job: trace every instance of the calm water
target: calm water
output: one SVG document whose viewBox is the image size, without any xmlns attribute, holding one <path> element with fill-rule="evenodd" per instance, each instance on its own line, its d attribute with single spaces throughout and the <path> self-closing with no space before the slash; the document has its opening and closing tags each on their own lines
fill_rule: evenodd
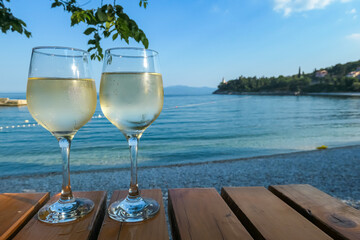
<svg viewBox="0 0 360 240">
<path fill-rule="evenodd" d="M 360 98 L 319 97 L 305 96 L 298 97 L 292 96 L 239 96 L 217 95 L 203 95 L 199 96 L 166 96 L 163 110 L 159 118 L 146 131 L 141 139 L 139 150 L 139 166 L 150 165 L 162 165 L 178 163 L 196 162 L 275 154 L 314 149 L 319 145 L 338 146 L 360 144 Z M 60 152 L 55 138 L 33 120 L 26 107 L 0 107 L 0 139 L 0 176 L 49 172 L 59 172 L 61 168 Z M 123 136 L 103 115 L 98 105 L 95 117 L 77 133 L 72 143 L 71 162 L 71 170 L 83 170 L 119 167 L 127 167 L 129 162 L 127 144 Z M 0 97 L 25 98 L 25 94 L 0 94 Z"/>
</svg>

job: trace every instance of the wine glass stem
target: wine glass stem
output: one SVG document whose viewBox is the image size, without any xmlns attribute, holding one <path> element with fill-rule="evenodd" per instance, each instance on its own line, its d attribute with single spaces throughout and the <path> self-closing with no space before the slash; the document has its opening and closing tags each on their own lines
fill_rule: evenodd
<svg viewBox="0 0 360 240">
<path fill-rule="evenodd" d="M 74 199 L 71 188 L 70 181 L 70 170 L 69 166 L 70 154 L 70 150 L 71 140 L 65 137 L 63 137 L 59 139 L 59 145 L 61 149 L 62 159 L 63 178 L 62 189 L 60 198 L 59 202 L 65 203 L 74 201 Z"/>
<path fill-rule="evenodd" d="M 138 145 L 139 139 L 136 137 L 130 137 L 128 140 L 128 142 L 130 150 L 131 170 L 131 178 L 129 192 L 128 198 L 134 199 L 135 198 L 139 197 L 139 193 L 137 181 L 137 157 Z"/>
</svg>

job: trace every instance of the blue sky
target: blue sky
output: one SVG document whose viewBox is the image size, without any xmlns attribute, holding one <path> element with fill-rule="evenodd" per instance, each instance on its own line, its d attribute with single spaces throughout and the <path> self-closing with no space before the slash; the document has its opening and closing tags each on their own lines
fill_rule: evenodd
<svg viewBox="0 0 360 240">
<path fill-rule="evenodd" d="M 360 0 L 205 0 L 185 0 L 181 1 L 167 0 L 150 0 L 147 10 L 139 8 L 137 1 L 117 1 L 147 34 L 151 49 L 157 50 L 160 54 L 161 69 L 165 86 L 179 85 L 216 87 L 223 77 L 233 79 L 241 75 L 248 76 L 267 76 L 288 75 L 297 73 L 299 66 L 306 72 L 310 72 L 314 69 L 360 59 Z M 34 36 L 29 39 L 16 33 L 0 34 L 0 92 L 26 92 L 27 76 L 32 46 L 66 46 L 87 49 L 87 37 L 81 33 L 86 29 L 85 25 L 70 27 L 70 15 L 59 8 L 50 9 L 51 1 L 13 0 L 6 5 L 12 8 L 14 15 L 24 20 Z M 93 74 L 98 86 L 100 81 L 102 63 L 92 62 Z M 103 42 L 103 49 L 120 46 L 127 46 L 125 42 L 108 40 Z M 100 6 L 100 0 L 93 0 L 85 6 L 94 7 Z M 141 46 L 135 42 L 131 42 L 130 46 Z M 89 0 L 79 0 L 79 3 L 85 3 Z M 104 3 L 113 3 L 113 0 L 109 1 L 103 0 Z"/>
</svg>

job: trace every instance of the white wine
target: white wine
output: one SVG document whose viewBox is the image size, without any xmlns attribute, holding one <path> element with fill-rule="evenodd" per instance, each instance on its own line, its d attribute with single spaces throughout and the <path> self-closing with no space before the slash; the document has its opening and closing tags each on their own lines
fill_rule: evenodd
<svg viewBox="0 0 360 240">
<path fill-rule="evenodd" d="M 37 122 L 53 134 L 56 138 L 64 137 L 68 137 L 71 139 L 79 129 L 89 121 L 95 112 L 97 97 L 95 83 L 93 79 L 80 79 L 58 78 L 29 78 L 27 88 L 27 100 L 29 112 Z"/>
<path fill-rule="evenodd" d="M 113 124 L 124 133 L 125 137 L 135 136 L 140 137 L 143 131 L 159 116 L 163 106 L 163 99 L 164 95 L 163 90 L 162 76 L 158 73 L 137 73 L 130 72 L 126 73 L 103 73 L 102 75 L 100 87 L 100 102 L 101 108 L 104 114 L 109 120 Z"/>
</svg>

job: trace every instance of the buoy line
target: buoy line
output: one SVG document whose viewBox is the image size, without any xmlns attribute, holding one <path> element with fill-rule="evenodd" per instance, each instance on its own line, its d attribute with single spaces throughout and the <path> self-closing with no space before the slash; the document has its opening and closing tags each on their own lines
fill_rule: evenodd
<svg viewBox="0 0 360 240">
<path fill-rule="evenodd" d="M 248 96 L 246 97 L 239 98 L 233 99 L 229 99 L 216 101 L 212 101 L 200 103 L 190 104 L 178 106 L 174 106 L 165 108 L 162 109 L 164 110 L 174 109 L 181 108 L 186 108 L 191 107 L 204 105 L 213 104 L 221 102 L 228 102 L 241 100 L 246 99 L 251 97 L 252 96 Z M 11 129 L 20 128 L 31 127 L 35 127 L 41 125 L 38 123 L 30 123 L 30 121 L 28 120 L 24 120 L 24 122 L 22 122 L 27 124 L 22 124 L 6 126 L 0 126 L 0 131 L 4 130 L 5 129 Z M 105 118 L 105 116 L 100 114 L 98 114 L 93 116 L 92 115 L 92 119 L 100 119 Z"/>
</svg>

